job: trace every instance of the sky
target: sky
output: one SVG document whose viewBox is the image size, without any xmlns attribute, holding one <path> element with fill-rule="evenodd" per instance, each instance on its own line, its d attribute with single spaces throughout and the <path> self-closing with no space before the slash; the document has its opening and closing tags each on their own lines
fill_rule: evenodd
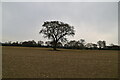
<svg viewBox="0 0 120 80">
<path fill-rule="evenodd" d="M 120 0 L 1 0 L 1 2 L 119 2 Z"/>
<path fill-rule="evenodd" d="M 42 28 L 42 24 L 46 21 L 48 21 L 55 20 L 64 22 L 69 24 L 75 28 L 75 36 L 73 37 L 68 37 L 68 40 L 75 40 L 86 39 L 84 40 L 88 43 L 97 43 L 97 41 L 101 40 L 105 40 L 108 45 L 112 43 L 114 44 L 118 44 L 118 3 L 116 2 L 3 2 L 2 5 L 2 42 L 11 41 L 18 41 L 33 40 L 38 41 L 40 40 L 44 41 L 48 41 L 48 39 L 43 38 L 43 36 L 39 34 L 40 29 Z"/>
</svg>

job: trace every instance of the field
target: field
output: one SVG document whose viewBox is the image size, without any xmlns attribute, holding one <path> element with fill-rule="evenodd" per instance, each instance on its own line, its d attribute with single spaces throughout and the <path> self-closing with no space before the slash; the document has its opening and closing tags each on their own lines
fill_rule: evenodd
<svg viewBox="0 0 120 80">
<path fill-rule="evenodd" d="M 117 75 L 118 69 L 117 71 L 118 65 L 118 51 L 110 50 L 81 50 L 63 49 L 58 49 L 61 51 L 51 51 L 51 49 L 49 48 L 41 48 L 23 47 L 2 47 L 2 59 L 3 57 L 2 64 L 3 70 L 2 72 L 3 78 L 117 78 L 118 74 Z"/>
</svg>

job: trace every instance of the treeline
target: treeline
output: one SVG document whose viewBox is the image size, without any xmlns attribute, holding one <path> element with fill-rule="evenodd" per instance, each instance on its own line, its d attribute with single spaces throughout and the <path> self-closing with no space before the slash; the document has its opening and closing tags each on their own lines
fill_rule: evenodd
<svg viewBox="0 0 120 80">
<path fill-rule="evenodd" d="M 64 43 L 58 42 L 57 44 L 57 48 L 61 48 L 72 49 L 94 49 L 92 50 L 96 49 L 109 50 L 120 50 L 120 46 L 112 44 L 111 44 L 108 46 L 106 46 L 106 41 L 99 41 L 96 43 L 86 43 L 84 39 L 81 39 L 77 41 L 75 40 L 68 41 Z M 53 47 L 53 45 L 54 43 L 50 41 L 45 41 L 47 42 L 41 41 L 36 42 L 33 40 L 29 41 L 25 41 L 21 42 L 15 41 L 16 42 L 9 41 L 4 43 L 0 43 L 2 46 L 15 46 L 30 47 Z"/>
</svg>

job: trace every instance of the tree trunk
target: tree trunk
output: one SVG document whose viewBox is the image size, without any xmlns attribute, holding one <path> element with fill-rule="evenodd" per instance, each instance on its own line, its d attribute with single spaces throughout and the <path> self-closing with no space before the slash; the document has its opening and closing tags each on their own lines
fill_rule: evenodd
<svg viewBox="0 0 120 80">
<path fill-rule="evenodd" d="M 53 50 L 57 51 L 56 50 L 58 49 L 56 49 L 57 45 L 56 41 L 53 46 Z"/>
<path fill-rule="evenodd" d="M 54 48 L 52 49 L 56 51 L 57 50 L 55 46 Z"/>
</svg>

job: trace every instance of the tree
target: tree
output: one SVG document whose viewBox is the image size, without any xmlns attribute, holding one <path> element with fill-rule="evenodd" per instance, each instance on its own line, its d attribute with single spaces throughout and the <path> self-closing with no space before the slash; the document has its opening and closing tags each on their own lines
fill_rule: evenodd
<svg viewBox="0 0 120 80">
<path fill-rule="evenodd" d="M 14 46 L 18 46 L 19 45 L 18 41 L 14 42 L 11 44 Z"/>
<path fill-rule="evenodd" d="M 61 42 L 57 42 L 57 47 L 62 47 L 62 43 Z M 50 42 L 50 45 L 53 46 L 54 46 L 54 42 Z"/>
<path fill-rule="evenodd" d="M 74 48 L 78 45 L 76 45 L 76 41 L 74 40 L 72 40 L 68 43 L 70 47 Z"/>
<path fill-rule="evenodd" d="M 64 46 L 65 47 L 74 48 L 78 49 L 82 49 L 86 47 L 84 46 L 85 40 L 81 39 L 80 39 L 79 41 L 73 40 L 67 42 Z"/>
<path fill-rule="evenodd" d="M 33 46 L 31 47 L 35 46 L 36 46 L 36 42 L 33 40 L 31 41 L 26 41 L 22 42 L 22 46 L 26 46 L 30 47 Z"/>
<path fill-rule="evenodd" d="M 93 44 L 93 48 L 96 49 L 97 49 L 97 44 Z"/>
<path fill-rule="evenodd" d="M 59 41 L 63 42 L 67 40 L 66 36 L 68 35 L 68 36 L 72 35 L 73 37 L 75 34 L 74 27 L 69 25 L 69 24 L 58 21 L 48 21 L 44 22 L 45 23 L 41 26 L 43 27 L 40 31 L 39 33 L 44 35 L 44 38 L 47 38 L 52 40 L 53 44 L 53 50 L 56 50 L 57 44 Z"/>
<path fill-rule="evenodd" d="M 103 48 L 107 47 L 106 46 L 106 41 L 103 41 Z"/>
<path fill-rule="evenodd" d="M 87 43 L 85 46 L 88 48 L 93 48 L 93 44 L 91 43 Z"/>
<path fill-rule="evenodd" d="M 86 48 L 95 49 L 97 49 L 97 44 L 92 43 L 88 43 L 84 46 L 86 46 Z"/>
<path fill-rule="evenodd" d="M 84 39 L 80 39 L 80 44 L 81 42 L 84 46 L 85 43 L 85 40 Z"/>
<path fill-rule="evenodd" d="M 42 46 L 44 43 L 43 41 L 38 41 L 38 46 Z"/>
<path fill-rule="evenodd" d="M 111 42 L 110 46 L 114 46 L 113 42 L 112 44 Z"/>
<path fill-rule="evenodd" d="M 80 46 L 78 47 L 82 48 L 85 48 L 85 40 L 84 39 L 80 39 L 79 42 Z"/>
<path fill-rule="evenodd" d="M 60 42 L 57 43 L 58 47 L 63 47 L 62 43 Z"/>
<path fill-rule="evenodd" d="M 46 41 L 45 43 L 48 47 L 51 46 L 51 41 Z"/>
<path fill-rule="evenodd" d="M 100 49 L 101 48 L 105 48 L 106 46 L 106 41 L 98 41 L 97 43 Z"/>
</svg>

